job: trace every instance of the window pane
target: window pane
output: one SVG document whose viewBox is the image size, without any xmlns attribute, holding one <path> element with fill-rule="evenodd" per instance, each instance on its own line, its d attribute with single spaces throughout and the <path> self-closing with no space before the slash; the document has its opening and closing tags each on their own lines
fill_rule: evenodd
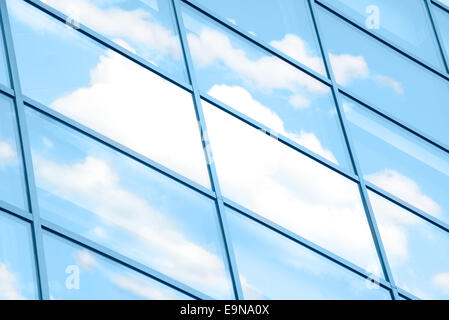
<svg viewBox="0 0 449 320">
<path fill-rule="evenodd" d="M 449 101 L 449 82 L 445 81 L 417 64 L 395 52 L 339 19 L 324 9 L 319 8 L 320 19 L 332 67 L 338 83 L 371 103 L 380 110 L 392 115 L 432 137 L 449 145 L 449 132 L 447 128 L 447 120 L 449 113 L 446 101 Z M 345 33 L 345 37 L 340 36 Z"/>
<path fill-rule="evenodd" d="M 218 0 L 197 0 L 197 2 L 209 8 L 232 23 L 244 29 L 251 34 L 257 37 L 300 62 L 320 73 L 324 75 L 326 74 L 319 46 L 314 29 L 307 1 L 303 0 L 247 0 L 243 1 L 235 0 L 222 1 Z"/>
<path fill-rule="evenodd" d="M 390 299 L 390 295 L 375 282 L 358 276 L 344 268 L 292 241 L 246 218 L 230 209 L 227 209 L 227 214 L 241 282 L 245 298 L 258 300 L 263 299 Z"/>
<path fill-rule="evenodd" d="M 59 300 L 88 299 L 102 299 L 106 300 L 115 299 L 123 300 L 128 299 L 136 300 L 141 299 L 158 300 L 191 299 L 191 298 L 152 279 L 142 275 L 91 251 L 57 237 L 49 233 L 44 233 L 44 239 L 45 253 L 50 292 L 50 298 Z"/>
<path fill-rule="evenodd" d="M 6 58 L 6 54 L 4 46 L 4 37 L 3 32 L 1 26 L 0 27 L 0 84 L 2 84 L 9 87 L 10 86 L 10 82 L 9 78 L 8 69 Z"/>
<path fill-rule="evenodd" d="M 186 8 L 183 15 L 185 24 L 188 31 L 187 35 L 197 74 L 200 88 L 215 98 L 269 127 L 275 131 L 288 137 L 325 158 L 350 169 L 350 163 L 344 143 L 334 103 L 332 99 L 330 88 L 308 76 L 304 73 L 290 65 L 264 52 L 239 38 L 228 33 L 217 25 L 207 21 L 202 16 Z"/>
<path fill-rule="evenodd" d="M 26 209 L 24 177 L 21 155 L 18 144 L 18 138 L 16 121 L 13 104 L 12 100 L 0 94 L 0 200 L 5 201 L 22 209 Z"/>
<path fill-rule="evenodd" d="M 271 138 L 264 133 L 249 126 L 216 108 L 204 102 L 203 103 L 214 159 L 224 196 L 241 204 L 251 210 L 313 242 L 359 265 L 374 274 L 381 274 L 379 264 L 361 201 L 357 185 L 305 156 Z"/>
<path fill-rule="evenodd" d="M 20 74 L 24 94 L 148 157 L 172 169 L 205 186 L 209 186 L 209 179 L 191 95 L 185 91 L 117 54 L 94 43 L 69 27 L 50 18 L 22 1 L 8 0 Z"/>
<path fill-rule="evenodd" d="M 214 202 L 196 192 L 149 168 L 140 164 L 53 121 L 48 120 L 35 111 L 27 110 L 27 115 L 41 217 L 103 245 L 217 298 L 229 298 L 231 293 L 227 270 L 223 261 L 222 245 Z"/>
<path fill-rule="evenodd" d="M 379 229 L 396 284 L 418 297 L 424 299 L 449 299 L 449 287 L 448 283 L 449 275 L 449 235 L 440 229 L 373 193 L 370 193 L 371 202 L 375 214 Z"/>
<path fill-rule="evenodd" d="M 437 0 L 443 4 L 446 4 L 444 5 L 449 6 L 449 0 Z"/>
<path fill-rule="evenodd" d="M 132 52 L 139 55 L 151 63 L 163 69 L 182 81 L 188 81 L 184 66 L 182 52 L 169 0 L 131 0 L 109 1 L 87 0 L 40 0 L 67 15 L 69 19 L 66 23 L 75 27 L 80 23 L 105 36 Z"/>
<path fill-rule="evenodd" d="M 351 133 L 364 175 L 365 179 L 418 208 L 449 223 L 449 199 L 446 194 L 449 189 L 449 155 L 445 152 L 375 114 L 351 100 L 344 98 L 342 100 Z"/>
<path fill-rule="evenodd" d="M 335 1 L 325 0 L 329 5 L 338 7 L 344 14 L 357 22 L 372 32 L 378 34 L 429 63 L 442 69 L 444 67 L 435 37 L 428 15 L 425 1 L 419 0 L 339 0 Z"/>
<path fill-rule="evenodd" d="M 38 295 L 36 285 L 36 275 L 31 238 L 31 232 L 29 224 L 13 217 L 3 212 L 0 212 L 0 300 L 10 300 L 37 299 Z"/>
<path fill-rule="evenodd" d="M 440 38 L 440 40 L 444 49 L 446 54 L 446 58 L 448 59 L 447 63 L 449 64 L 449 12 L 445 12 L 435 6 L 432 7 L 433 11 L 432 11 L 434 19 L 436 20 L 435 22 L 438 26 Z M 448 1 L 448 6 L 449 4 L 449 0 Z"/>
</svg>

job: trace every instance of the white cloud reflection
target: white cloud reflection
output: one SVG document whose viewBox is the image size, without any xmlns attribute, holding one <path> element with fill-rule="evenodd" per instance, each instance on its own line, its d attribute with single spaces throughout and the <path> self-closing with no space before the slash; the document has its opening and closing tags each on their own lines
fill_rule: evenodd
<svg viewBox="0 0 449 320">
<path fill-rule="evenodd" d="M 213 292 L 219 297 L 227 297 L 229 286 L 224 265 L 222 259 L 209 251 L 200 244 L 189 239 L 177 222 L 167 218 L 163 212 L 154 207 L 145 199 L 141 198 L 120 184 L 121 177 L 117 175 L 113 166 L 103 159 L 92 157 L 73 163 L 56 162 L 49 159 L 34 156 L 34 161 L 39 187 L 47 190 L 62 199 L 67 200 L 86 210 L 99 218 L 103 226 L 110 231 L 118 232 L 121 236 L 115 239 L 107 239 L 108 243 L 112 244 L 121 251 L 156 266 L 162 272 L 178 278 L 187 283 L 201 287 Z M 93 266 L 91 260 L 82 255 L 77 258 L 83 265 Z"/>
<path fill-rule="evenodd" d="M 275 140 L 231 117 L 203 102 L 214 157 L 224 195 L 245 206 L 257 213 L 328 249 L 376 274 L 380 272 L 378 262 L 357 186 L 308 158 L 289 148 L 282 145 Z"/>
<path fill-rule="evenodd" d="M 9 268 L 5 263 L 0 262 L 0 299 L 13 300 L 21 300 L 25 299 L 21 294 L 18 287 L 18 280 L 16 276 Z"/>
</svg>

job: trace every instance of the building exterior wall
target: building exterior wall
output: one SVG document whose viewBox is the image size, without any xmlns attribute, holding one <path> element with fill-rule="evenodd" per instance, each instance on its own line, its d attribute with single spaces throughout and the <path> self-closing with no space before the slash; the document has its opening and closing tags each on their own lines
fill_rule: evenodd
<svg viewBox="0 0 449 320">
<path fill-rule="evenodd" d="M 0 3 L 0 299 L 449 299 L 449 3 L 445 0 L 332 0 L 5 0 Z"/>
</svg>

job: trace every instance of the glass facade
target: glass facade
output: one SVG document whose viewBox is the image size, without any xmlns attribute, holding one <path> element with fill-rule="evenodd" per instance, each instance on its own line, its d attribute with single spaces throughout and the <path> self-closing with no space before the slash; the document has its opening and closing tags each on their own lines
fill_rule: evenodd
<svg viewBox="0 0 449 320">
<path fill-rule="evenodd" d="M 449 2 L 441 0 L 337 0 L 250 0 L 246 1 L 190 0 L 0 0 L 0 299 L 389 299 L 449 299 L 449 79 Z"/>
</svg>

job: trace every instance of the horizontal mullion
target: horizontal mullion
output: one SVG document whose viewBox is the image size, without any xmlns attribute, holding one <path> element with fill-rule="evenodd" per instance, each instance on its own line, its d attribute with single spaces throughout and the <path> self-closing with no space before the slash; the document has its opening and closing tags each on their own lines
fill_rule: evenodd
<svg viewBox="0 0 449 320">
<path fill-rule="evenodd" d="M 4 201 L 0 200 L 0 210 L 4 211 L 4 212 L 15 216 L 16 217 L 26 221 L 30 223 L 33 222 L 33 215 L 30 213 L 23 210 Z"/>
<path fill-rule="evenodd" d="M 158 75 L 168 81 L 189 92 L 193 92 L 192 86 L 190 84 L 179 81 L 159 67 L 154 65 L 132 52 L 117 44 L 106 37 L 96 32 L 83 24 L 79 24 L 74 30 L 79 32 L 92 40 L 121 55 L 142 67 Z M 69 17 L 64 14 L 41 2 L 36 0 L 23 0 L 63 23 L 65 23 Z"/>
<path fill-rule="evenodd" d="M 374 276 L 370 274 L 360 267 L 308 240 L 267 219 L 239 204 L 225 197 L 223 199 L 225 206 L 226 206 L 234 210 L 269 229 L 301 245 L 325 258 L 366 279 L 370 279 L 375 281 L 384 288 L 389 290 L 392 288 L 391 284 L 382 277 Z"/>
<path fill-rule="evenodd" d="M 138 272 L 159 282 L 185 294 L 195 299 L 211 300 L 212 298 L 180 282 L 138 262 L 95 242 L 66 229 L 45 219 L 41 219 L 42 224 L 42 228 L 73 243 L 77 244 L 98 254 L 122 265 L 128 268 Z"/>
<path fill-rule="evenodd" d="M 405 201 L 404 201 L 390 193 L 375 185 L 367 181 L 365 183 L 368 189 L 369 189 L 377 194 L 402 208 L 419 217 L 439 228 L 449 233 L 449 225 L 437 218 L 419 209 Z"/>
<path fill-rule="evenodd" d="M 43 105 L 25 96 L 24 97 L 24 101 L 26 105 L 54 120 L 72 129 L 120 153 L 125 156 L 134 160 L 180 183 L 195 191 L 200 193 L 212 199 L 216 198 L 215 192 L 193 181 L 158 163 L 109 138 L 96 131 L 77 122 Z"/>
<path fill-rule="evenodd" d="M 14 90 L 2 84 L 0 84 L 0 92 L 5 95 L 9 96 L 10 98 L 14 98 L 15 94 Z"/>
<path fill-rule="evenodd" d="M 404 123 L 403 121 L 392 115 L 380 110 L 367 101 L 363 98 L 356 94 L 338 85 L 338 91 L 342 94 L 358 103 L 364 107 L 372 111 L 383 118 L 389 121 L 431 144 L 444 152 L 449 153 L 449 146 L 433 138 L 428 137 L 425 133 L 420 130 L 409 125 Z"/>
<path fill-rule="evenodd" d="M 312 0 L 316 3 L 325 9 L 364 33 L 382 43 L 392 49 L 397 53 L 409 59 L 430 71 L 444 79 L 444 80 L 449 81 L 449 75 L 446 74 L 440 71 L 433 66 L 425 62 L 410 52 L 393 44 L 382 36 L 371 32 L 358 23 L 354 21 L 345 15 L 338 9 L 330 5 L 319 0 Z"/>
<path fill-rule="evenodd" d="M 307 66 L 296 60 L 290 57 L 279 50 L 266 43 L 262 40 L 252 35 L 246 31 L 235 25 L 230 23 L 219 15 L 213 12 L 213 10 L 207 9 L 191 0 L 180 0 L 194 9 L 200 12 L 229 30 L 233 33 L 236 34 L 262 49 L 268 52 L 274 56 L 289 64 L 305 73 L 310 76 L 326 85 L 331 86 L 332 84 L 330 80 L 326 77 Z"/>
<path fill-rule="evenodd" d="M 300 145 L 296 142 L 288 138 L 253 119 L 247 116 L 233 108 L 223 103 L 212 97 L 208 93 L 201 92 L 201 97 L 205 100 L 221 110 L 255 128 L 264 132 L 272 138 L 289 147 L 314 160 L 328 168 L 338 173 L 355 182 L 359 182 L 358 176 L 340 167 L 332 162 Z"/>
</svg>

